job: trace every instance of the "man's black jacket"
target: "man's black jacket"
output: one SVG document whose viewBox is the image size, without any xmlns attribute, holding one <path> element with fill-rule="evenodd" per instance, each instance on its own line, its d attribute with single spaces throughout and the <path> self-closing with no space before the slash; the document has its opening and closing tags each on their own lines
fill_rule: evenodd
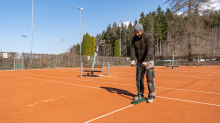
<svg viewBox="0 0 220 123">
<path fill-rule="evenodd" d="M 135 60 L 135 56 L 137 59 L 137 61 L 142 62 L 147 62 L 153 60 L 154 60 L 154 51 L 153 46 L 154 42 L 153 35 L 149 33 L 145 33 L 145 31 L 139 39 L 139 37 L 135 35 L 132 40 L 131 47 L 131 60 Z"/>
</svg>

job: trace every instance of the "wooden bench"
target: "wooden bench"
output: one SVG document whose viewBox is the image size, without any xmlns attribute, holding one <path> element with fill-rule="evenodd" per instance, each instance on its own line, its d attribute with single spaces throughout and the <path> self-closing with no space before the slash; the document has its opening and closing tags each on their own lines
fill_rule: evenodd
<svg viewBox="0 0 220 123">
<path fill-rule="evenodd" d="M 87 72 L 91 72 L 91 76 L 93 76 L 93 72 L 102 72 L 103 70 L 103 64 L 96 64 L 95 63 L 94 68 L 102 68 L 98 70 L 92 70 L 92 64 L 84 64 L 83 68 L 84 66 L 84 70 L 82 71 Z"/>
<path fill-rule="evenodd" d="M 180 66 L 179 63 L 173 63 L 173 65 L 171 64 L 166 64 L 166 67 L 171 67 L 172 70 L 175 66 L 176 68 Z"/>
</svg>

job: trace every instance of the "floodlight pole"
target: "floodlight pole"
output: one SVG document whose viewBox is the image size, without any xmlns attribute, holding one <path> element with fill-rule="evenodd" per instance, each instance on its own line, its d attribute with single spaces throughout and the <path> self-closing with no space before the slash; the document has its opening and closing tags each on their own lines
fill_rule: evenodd
<svg viewBox="0 0 220 123">
<path fill-rule="evenodd" d="M 120 22 L 120 58 L 121 56 L 121 20 L 119 18 Z"/>
<path fill-rule="evenodd" d="M 31 35 L 31 67 L 32 65 L 32 49 L 33 35 L 33 6 L 34 0 L 32 0 L 32 22 Z"/>
<path fill-rule="evenodd" d="M 80 9 L 80 62 L 81 60 L 81 11 L 83 11 L 83 8 L 77 7 L 79 11 Z"/>
</svg>

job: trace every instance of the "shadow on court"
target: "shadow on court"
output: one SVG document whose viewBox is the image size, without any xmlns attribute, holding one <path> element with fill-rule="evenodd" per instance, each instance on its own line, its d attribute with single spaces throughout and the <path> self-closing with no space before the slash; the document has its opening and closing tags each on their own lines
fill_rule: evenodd
<svg viewBox="0 0 220 123">
<path fill-rule="evenodd" d="M 129 99 L 132 100 L 133 100 L 133 97 L 136 96 L 136 95 L 132 93 L 125 90 L 120 89 L 116 88 L 108 87 L 101 87 L 99 88 L 104 89 L 110 92 L 111 93 L 115 93 L 119 95 Z"/>
</svg>

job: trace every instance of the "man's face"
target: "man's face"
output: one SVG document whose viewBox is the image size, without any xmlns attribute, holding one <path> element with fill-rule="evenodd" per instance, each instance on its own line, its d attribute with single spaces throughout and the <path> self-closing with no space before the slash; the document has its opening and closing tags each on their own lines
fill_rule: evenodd
<svg viewBox="0 0 220 123">
<path fill-rule="evenodd" d="M 143 31 L 136 31 L 135 33 L 139 38 L 143 33 Z"/>
</svg>

